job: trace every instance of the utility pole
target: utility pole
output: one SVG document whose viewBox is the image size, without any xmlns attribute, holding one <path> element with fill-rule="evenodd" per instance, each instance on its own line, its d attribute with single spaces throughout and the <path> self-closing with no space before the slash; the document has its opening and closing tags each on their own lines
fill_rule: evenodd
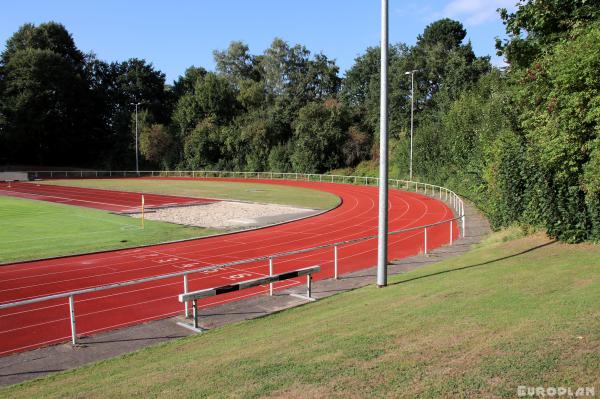
<svg viewBox="0 0 600 399">
<path fill-rule="evenodd" d="M 388 214 L 388 141 L 387 133 L 388 125 L 388 78 L 387 74 L 388 70 L 388 0 L 382 0 L 381 7 L 381 61 L 380 92 L 380 151 L 379 156 L 380 160 L 379 173 L 379 215 L 378 240 L 377 286 L 381 288 L 387 286 L 387 272 Z"/>
</svg>

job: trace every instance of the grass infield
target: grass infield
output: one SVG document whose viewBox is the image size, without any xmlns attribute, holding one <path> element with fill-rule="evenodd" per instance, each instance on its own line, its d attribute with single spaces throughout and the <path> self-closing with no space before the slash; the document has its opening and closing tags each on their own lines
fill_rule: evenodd
<svg viewBox="0 0 600 399">
<path fill-rule="evenodd" d="M 140 220 L 103 211 L 46 202 L 0 196 L 0 263 L 10 262 L 112 249 L 117 249 L 181 239 L 204 236 L 216 233 L 216 230 L 184 226 L 168 223 L 145 221 L 145 227 L 142 231 Z"/>
<path fill-rule="evenodd" d="M 224 232 L 211 229 L 182 226 L 175 224 L 146 220 L 144 231 L 140 227 L 140 220 L 125 216 L 115 215 L 108 212 L 72 206 L 0 196 L 0 263 L 4 263 L 130 247 L 205 236 Z M 40 182 L 60 185 L 197 197 L 203 197 L 244 200 L 265 203 L 273 203 L 319 209 L 327 209 L 335 207 L 339 202 L 339 197 L 328 193 L 303 188 L 257 184 L 205 181 L 163 180 L 118 180 L 59 180 Z"/>
<path fill-rule="evenodd" d="M 69 179 L 67 180 L 48 180 L 39 182 L 49 184 L 102 189 L 176 195 L 190 197 L 228 199 L 296 206 L 315 209 L 328 209 L 339 205 L 339 198 L 335 195 L 317 190 L 288 186 L 251 183 L 244 183 L 221 181 L 199 180 L 165 180 L 137 179 Z"/>
<path fill-rule="evenodd" d="M 517 397 L 517 386 L 592 387 L 600 388 L 600 245 L 558 245 L 540 234 L 504 242 L 504 237 L 497 235 L 476 249 L 462 256 L 392 278 L 388 288 L 365 287 L 267 317 L 214 329 L 203 334 L 158 345 L 137 352 L 0 390 L 0 398 L 48 398 L 71 397 L 102 398 L 145 397 L 191 398 L 320 397 L 344 398 L 351 397 Z"/>
</svg>

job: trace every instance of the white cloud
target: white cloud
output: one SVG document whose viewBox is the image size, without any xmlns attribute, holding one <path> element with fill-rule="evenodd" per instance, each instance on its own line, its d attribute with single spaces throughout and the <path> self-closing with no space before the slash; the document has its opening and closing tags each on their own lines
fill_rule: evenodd
<svg viewBox="0 0 600 399">
<path fill-rule="evenodd" d="M 497 9 L 500 8 L 506 8 L 512 11 L 515 7 L 516 0 L 453 0 L 443 8 L 442 14 L 447 17 L 456 18 L 460 18 L 465 21 L 468 25 L 476 26 L 498 18 Z"/>
</svg>

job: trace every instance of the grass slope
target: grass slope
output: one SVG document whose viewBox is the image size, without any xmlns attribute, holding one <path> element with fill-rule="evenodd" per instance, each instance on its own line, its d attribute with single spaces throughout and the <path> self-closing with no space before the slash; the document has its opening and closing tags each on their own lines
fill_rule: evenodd
<svg viewBox="0 0 600 399">
<path fill-rule="evenodd" d="M 112 179 L 83 179 L 77 180 L 69 179 L 67 180 L 48 180 L 43 182 L 50 184 L 115 190 L 177 195 L 192 197 L 229 199 L 297 206 L 316 209 L 328 209 L 337 206 L 340 198 L 332 194 L 316 190 L 297 187 L 250 183 L 238 183 L 223 181 L 189 180 Z"/>
<path fill-rule="evenodd" d="M 0 398 L 63 397 L 114 398 L 129 397 L 167 397 L 171 399 L 187 397 L 292 397 L 426 397 L 516 397 L 517 386 L 593 386 L 600 387 L 600 246 L 556 244 L 539 234 L 509 242 L 488 242 L 470 253 L 393 278 L 389 288 L 367 287 L 267 317 L 216 329 L 203 334 L 145 349 L 138 352 L 0 390 Z"/>
<path fill-rule="evenodd" d="M 215 230 L 182 226 L 168 223 L 145 221 L 145 229 L 141 229 L 140 220 L 108 213 L 104 211 L 38 201 L 0 196 L 0 263 L 17 261 L 111 249 L 123 248 L 214 234 Z"/>
</svg>

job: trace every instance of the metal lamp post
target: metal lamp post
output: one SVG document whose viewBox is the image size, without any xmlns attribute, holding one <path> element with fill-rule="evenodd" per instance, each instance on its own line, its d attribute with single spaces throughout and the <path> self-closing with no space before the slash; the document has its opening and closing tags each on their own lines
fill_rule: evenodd
<svg viewBox="0 0 600 399">
<path fill-rule="evenodd" d="M 413 137 L 414 115 L 414 75 L 418 70 L 405 71 L 405 75 L 411 75 L 411 111 L 410 134 L 410 157 L 409 176 L 409 180 L 412 181 L 413 171 Z"/>
<path fill-rule="evenodd" d="M 379 214 L 378 239 L 377 287 L 383 287 L 387 285 L 387 268 L 388 218 L 388 140 L 387 136 L 388 114 L 388 78 L 387 74 L 388 64 L 388 0 L 382 0 L 381 7 L 381 63 L 380 96 L 380 155 L 379 182 Z"/>
<path fill-rule="evenodd" d="M 136 169 L 136 173 L 139 177 L 139 171 L 138 150 L 138 107 L 141 103 L 142 102 L 138 102 L 136 103 L 132 103 L 130 104 L 135 106 L 135 116 L 136 114 L 135 121 L 135 157 Z"/>
</svg>

